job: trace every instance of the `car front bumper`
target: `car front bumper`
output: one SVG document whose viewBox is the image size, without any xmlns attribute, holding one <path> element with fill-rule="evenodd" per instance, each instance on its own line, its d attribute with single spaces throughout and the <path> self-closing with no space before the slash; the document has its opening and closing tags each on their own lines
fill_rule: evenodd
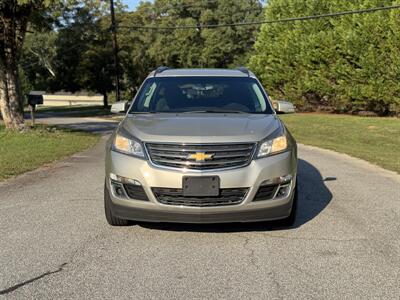
<svg viewBox="0 0 400 300">
<path fill-rule="evenodd" d="M 203 223 L 246 222 L 252 222 L 283 219 L 289 216 L 292 208 L 297 170 L 297 159 L 295 154 L 291 151 L 258 160 L 254 160 L 246 167 L 229 170 L 224 170 L 201 172 L 195 172 L 175 170 L 155 167 L 147 161 L 112 151 L 107 151 L 106 166 L 106 186 L 111 198 L 110 208 L 115 216 L 125 219 L 140 221 L 160 222 Z M 223 206 L 201 207 L 166 205 L 158 202 L 152 191 L 152 187 L 175 188 L 182 188 L 182 176 L 220 176 L 220 188 L 234 188 L 245 187 L 249 189 L 242 203 L 235 205 Z M 293 179 L 290 185 L 290 191 L 286 196 L 260 201 L 253 201 L 259 187 L 264 181 L 287 175 L 291 175 Z M 145 201 L 119 197 L 111 187 L 110 173 L 140 182 L 147 196 L 149 201 Z"/>
</svg>

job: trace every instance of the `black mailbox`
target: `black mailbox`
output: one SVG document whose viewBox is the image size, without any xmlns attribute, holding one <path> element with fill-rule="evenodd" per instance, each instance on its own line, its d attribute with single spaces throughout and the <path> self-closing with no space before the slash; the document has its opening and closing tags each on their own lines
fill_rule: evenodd
<svg viewBox="0 0 400 300">
<path fill-rule="evenodd" d="M 33 95 L 29 94 L 28 97 L 28 104 L 31 106 L 40 105 L 38 104 L 43 104 L 43 95 Z"/>
</svg>

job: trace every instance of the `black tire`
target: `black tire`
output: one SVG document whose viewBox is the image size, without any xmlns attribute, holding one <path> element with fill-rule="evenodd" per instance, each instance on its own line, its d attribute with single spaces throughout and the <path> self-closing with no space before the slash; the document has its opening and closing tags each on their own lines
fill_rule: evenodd
<svg viewBox="0 0 400 300">
<path fill-rule="evenodd" d="M 296 184 L 294 194 L 292 207 L 290 215 L 286 218 L 278 221 L 278 224 L 285 227 L 289 227 L 293 226 L 296 220 L 297 209 L 298 199 L 298 192 L 297 181 Z"/>
<path fill-rule="evenodd" d="M 111 200 L 109 192 L 105 183 L 104 188 L 104 201 L 105 213 L 106 219 L 109 225 L 116 226 L 127 226 L 130 224 L 129 220 L 122 219 L 113 215 L 110 205 L 111 205 Z"/>
</svg>

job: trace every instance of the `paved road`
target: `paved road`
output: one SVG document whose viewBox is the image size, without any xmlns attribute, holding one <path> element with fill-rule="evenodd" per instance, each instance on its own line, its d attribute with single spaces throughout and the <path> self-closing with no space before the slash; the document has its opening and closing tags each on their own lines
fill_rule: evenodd
<svg viewBox="0 0 400 300">
<path fill-rule="evenodd" d="M 110 133 L 117 127 L 117 122 L 107 118 L 89 117 L 81 118 L 83 117 L 65 116 L 58 116 L 53 113 L 40 113 L 36 116 L 38 124 L 42 123 L 50 125 L 55 125 L 72 129 L 82 130 L 94 133 L 99 134 L 105 135 Z"/>
<path fill-rule="evenodd" d="M 300 146 L 300 199 L 299 216 L 295 227 L 290 229 L 276 229 L 273 224 L 181 225 L 143 223 L 125 228 L 113 228 L 107 225 L 103 213 L 103 141 L 93 149 L 43 169 L 23 175 L 0 185 L 0 297 L 13 299 L 30 298 L 66 298 L 177 299 L 218 299 L 261 298 L 265 299 L 296 298 L 400 298 L 400 176 L 346 156 L 305 146 Z"/>
</svg>

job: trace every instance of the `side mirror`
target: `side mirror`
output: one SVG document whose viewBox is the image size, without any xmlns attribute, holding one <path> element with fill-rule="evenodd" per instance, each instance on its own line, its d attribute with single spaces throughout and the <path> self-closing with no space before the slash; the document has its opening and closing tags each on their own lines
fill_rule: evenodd
<svg viewBox="0 0 400 300">
<path fill-rule="evenodd" d="M 292 103 L 288 101 L 282 100 L 278 100 L 276 101 L 272 101 L 273 105 L 274 108 L 277 113 L 284 114 L 291 113 L 295 113 L 295 105 Z"/>
<path fill-rule="evenodd" d="M 118 114 L 125 113 L 129 107 L 129 105 L 130 105 L 128 101 L 118 101 L 120 102 L 115 102 L 111 107 L 111 113 L 116 114 Z"/>
</svg>

